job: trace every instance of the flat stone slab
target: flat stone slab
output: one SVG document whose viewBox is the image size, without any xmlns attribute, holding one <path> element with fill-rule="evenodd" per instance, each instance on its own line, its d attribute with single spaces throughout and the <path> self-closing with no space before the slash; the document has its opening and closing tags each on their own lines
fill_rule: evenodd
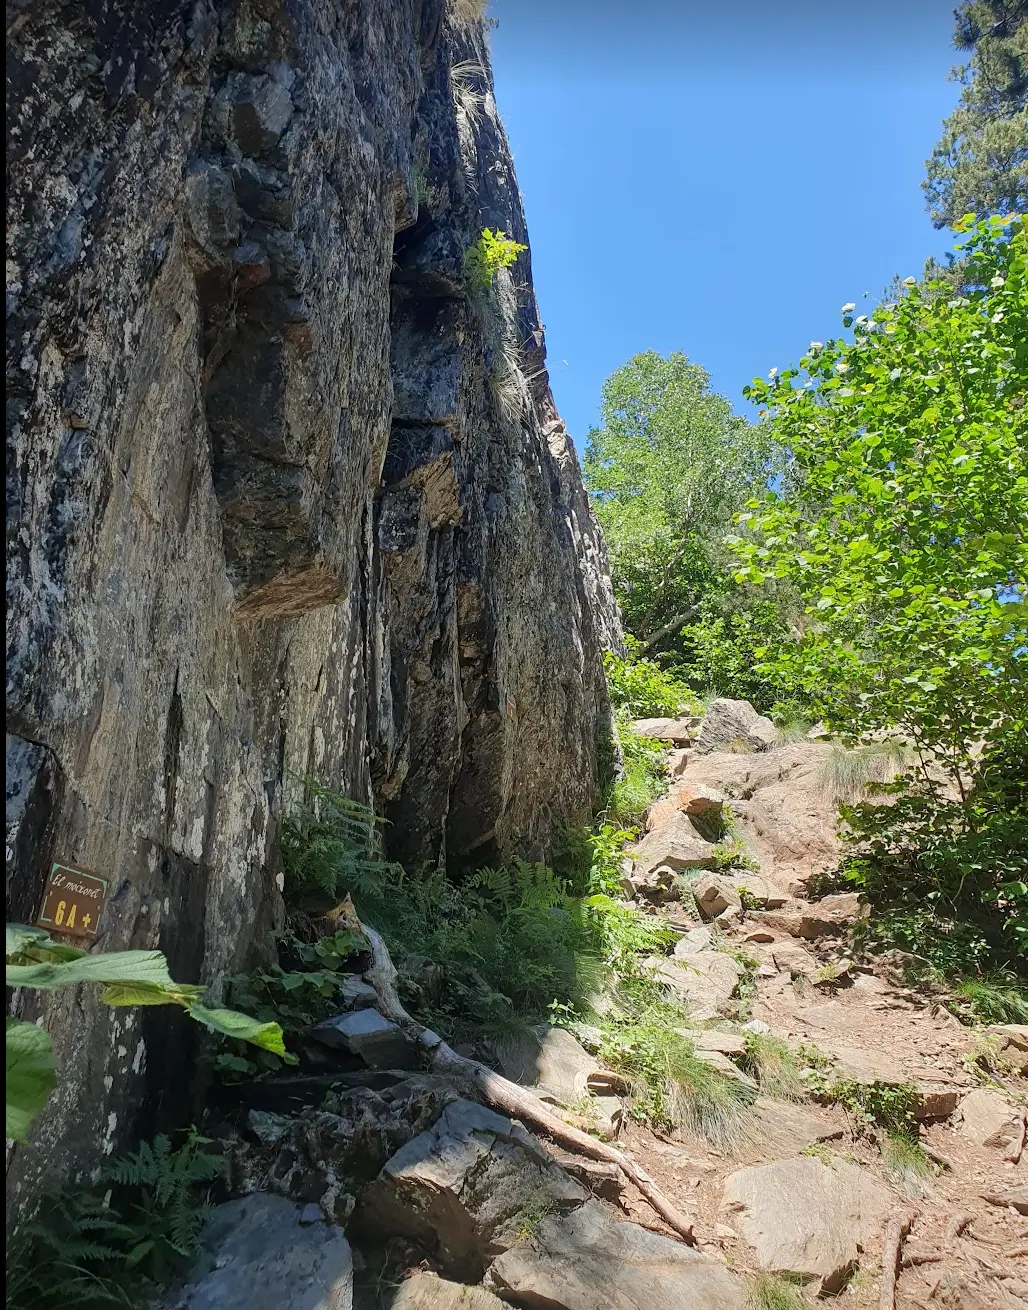
<svg viewBox="0 0 1028 1310">
<path fill-rule="evenodd" d="M 704 951 L 681 962 L 655 957 L 646 960 L 643 965 L 660 980 L 672 988 L 685 1003 L 691 1018 L 699 1022 L 705 1022 L 720 1016 L 731 998 L 743 972 L 742 966 L 726 954 L 716 951 Z"/>
<path fill-rule="evenodd" d="M 602 1204 L 591 1201 L 565 1217 L 543 1219 L 532 1234 L 493 1262 L 484 1281 L 518 1305 L 544 1307 L 548 1310 L 744 1310 L 747 1285 L 720 1262 L 678 1242 L 632 1223 L 618 1221 Z"/>
<path fill-rule="evenodd" d="M 724 1182 L 723 1204 L 745 1241 L 754 1249 L 758 1265 L 769 1272 L 790 1275 L 816 1284 L 816 1292 L 838 1292 L 857 1263 L 860 1252 L 876 1238 L 894 1202 L 891 1193 L 857 1166 L 836 1160 L 828 1165 L 811 1156 L 799 1156 L 734 1172 Z"/>
<path fill-rule="evenodd" d="M 359 1056 L 373 1068 L 414 1069 L 417 1063 L 417 1049 L 399 1027 L 371 1008 L 362 1008 L 329 1018 L 311 1028 L 311 1035 L 323 1045 Z"/>
</svg>

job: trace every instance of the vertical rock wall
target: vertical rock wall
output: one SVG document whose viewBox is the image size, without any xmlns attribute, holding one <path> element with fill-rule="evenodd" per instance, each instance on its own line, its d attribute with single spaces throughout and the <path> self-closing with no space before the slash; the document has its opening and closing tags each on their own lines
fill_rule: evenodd
<svg viewBox="0 0 1028 1310">
<path fill-rule="evenodd" d="M 296 776 L 311 774 L 385 812 L 395 857 L 460 865 L 545 850 L 554 824 L 587 812 L 608 715 L 600 652 L 620 638 L 602 547 L 569 441 L 551 402 L 527 253 L 485 293 L 467 288 L 463 254 L 484 226 L 526 240 L 520 197 L 494 101 L 483 32 L 433 0 L 12 0 L 8 24 L 8 524 L 7 917 L 30 920 L 55 857 L 105 872 L 113 881 L 98 948 L 161 947 L 183 981 L 247 966 L 282 912 L 274 837 Z M 62 1068 L 57 1096 L 7 1170 L 15 1195 L 51 1172 L 90 1166 L 132 1132 L 191 1106 L 193 1032 L 163 1011 L 110 1010 L 79 988 L 71 995 L 16 995 L 17 1012 L 46 1021 Z"/>
</svg>

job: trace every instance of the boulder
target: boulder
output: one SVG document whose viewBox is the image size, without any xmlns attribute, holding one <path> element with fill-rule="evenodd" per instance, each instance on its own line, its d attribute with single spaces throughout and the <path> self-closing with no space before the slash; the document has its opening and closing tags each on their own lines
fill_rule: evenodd
<svg viewBox="0 0 1028 1310">
<path fill-rule="evenodd" d="M 694 900 L 701 915 L 708 920 L 715 918 L 731 906 L 741 907 L 741 897 L 731 881 L 718 874 L 705 874 L 694 882 L 691 889 Z"/>
<path fill-rule="evenodd" d="M 650 718 L 633 721 L 632 730 L 642 736 L 669 743 L 679 748 L 687 746 L 691 743 L 696 732 L 697 720 L 690 718 Z"/>
<path fill-rule="evenodd" d="M 961 1100 L 957 1117 L 957 1129 L 963 1137 L 979 1146 L 1001 1149 L 1009 1147 L 1014 1140 L 1019 1128 L 1018 1113 L 1014 1106 L 998 1093 L 985 1088 L 977 1088 Z"/>
<path fill-rule="evenodd" d="M 694 748 L 697 755 L 716 751 L 738 749 L 749 751 L 767 751 L 778 744 L 778 731 L 771 720 L 759 714 L 750 703 L 744 700 L 719 699 L 712 703 L 700 725 Z"/>
<path fill-rule="evenodd" d="M 667 768 L 669 775 L 673 778 L 679 778 L 684 773 L 693 752 L 689 749 L 676 749 L 668 753 Z"/>
<path fill-rule="evenodd" d="M 713 932 L 709 927 L 702 925 L 690 929 L 676 942 L 673 953 L 675 959 L 685 959 L 713 947 Z"/>
<path fill-rule="evenodd" d="M 662 827 L 680 813 L 701 819 L 716 829 L 726 798 L 720 790 L 701 783 L 682 783 L 673 787 L 667 794 L 650 806 L 646 816 L 645 827 L 647 832 Z"/>
<path fill-rule="evenodd" d="M 589 1054 L 572 1034 L 563 1028 L 542 1026 L 530 1030 L 514 1041 L 498 1046 L 496 1053 L 501 1072 L 512 1081 L 550 1095 L 561 1103 L 569 1104 L 580 1100 L 589 1090 L 590 1077 L 602 1070 L 595 1057 Z"/>
<path fill-rule="evenodd" d="M 743 972 L 742 967 L 730 956 L 718 951 L 705 951 L 679 963 L 655 956 L 645 961 L 644 966 L 659 980 L 672 989 L 685 1004 L 691 1019 L 702 1022 L 717 1018 L 725 1011 Z"/>
<path fill-rule="evenodd" d="M 699 835 L 686 815 L 677 812 L 665 824 L 646 835 L 632 851 L 636 875 L 645 876 L 662 867 L 678 872 L 694 869 L 713 868 L 715 860 L 715 846 Z"/>
<path fill-rule="evenodd" d="M 710 1029 L 705 1029 L 690 1035 L 692 1039 L 694 1047 L 697 1051 L 715 1051 L 734 1058 L 745 1056 L 747 1049 L 746 1038 L 739 1034 Z"/>
<path fill-rule="evenodd" d="M 547 1310 L 658 1310 L 744 1310 L 747 1286 L 720 1261 L 700 1254 L 694 1249 L 636 1224 L 618 1221 L 600 1202 L 592 1201 L 564 1217 L 545 1217 L 532 1233 L 493 1262 L 484 1281 L 516 1304 L 543 1307 Z"/>
<path fill-rule="evenodd" d="M 761 1095 L 750 1108 L 752 1129 L 748 1139 L 757 1145 L 762 1157 L 795 1155 L 816 1144 L 842 1137 L 845 1130 L 836 1123 L 827 1112 L 812 1107 L 778 1100 Z"/>
<path fill-rule="evenodd" d="M 734 1172 L 724 1182 L 723 1204 L 746 1242 L 754 1249 L 757 1262 L 764 1270 L 815 1282 L 817 1292 L 833 1293 L 839 1291 L 858 1261 L 858 1255 L 876 1236 L 893 1203 L 890 1192 L 856 1166 L 836 1160 L 826 1165 L 813 1156 L 799 1156 Z"/>
<path fill-rule="evenodd" d="M 406 1236 L 428 1246 L 446 1274 L 477 1282 L 490 1260 L 515 1243 L 524 1229 L 539 1213 L 563 1213 L 589 1199 L 589 1192 L 559 1167 L 521 1126 L 473 1102 L 458 1100 L 448 1106 L 436 1124 L 400 1149 L 366 1190 L 355 1219 L 365 1232 Z"/>
<path fill-rule="evenodd" d="M 297 1203 L 317 1203 L 327 1218 L 344 1224 L 353 1210 L 354 1196 L 401 1147 L 435 1123 L 447 1105 L 458 1098 L 450 1082 L 432 1075 L 417 1075 L 377 1090 L 367 1087 L 356 1087 L 330 1094 L 331 1109 L 308 1108 L 294 1118 L 251 1109 L 248 1118 L 249 1140 L 239 1142 L 232 1150 L 232 1176 L 240 1190 L 261 1189 L 284 1196 Z"/>
<path fill-rule="evenodd" d="M 506 1306 L 491 1292 L 484 1288 L 451 1282 L 431 1273 L 419 1270 L 404 1281 L 389 1304 L 389 1310 L 507 1310 Z"/>
<path fill-rule="evenodd" d="M 349 1244 L 340 1229 L 321 1222 L 301 1222 L 303 1208 L 283 1198 L 259 1192 L 217 1206 L 205 1224 L 201 1237 L 203 1253 L 196 1273 L 153 1303 L 153 1310 L 352 1310 L 352 1260 Z"/>
<path fill-rule="evenodd" d="M 997 1024 L 988 1026 L 985 1030 L 985 1034 L 995 1045 L 997 1051 L 1017 1066 L 1022 1074 L 1028 1074 L 1028 1025 L 1020 1024 Z"/>
<path fill-rule="evenodd" d="M 369 1007 L 334 1016 L 315 1025 L 310 1034 L 323 1045 L 359 1056 L 372 1068 L 414 1069 L 417 1063 L 417 1048 L 397 1025 Z"/>
</svg>

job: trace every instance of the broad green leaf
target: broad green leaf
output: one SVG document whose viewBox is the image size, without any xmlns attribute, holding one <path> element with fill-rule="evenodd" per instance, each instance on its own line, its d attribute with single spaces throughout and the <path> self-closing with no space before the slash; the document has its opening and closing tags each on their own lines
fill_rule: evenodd
<svg viewBox="0 0 1028 1310">
<path fill-rule="evenodd" d="M 31 1023 L 8 1017 L 6 1024 L 6 1135 L 9 1140 L 24 1141 L 31 1122 L 44 1106 L 56 1083 L 55 1064 L 49 1035 L 42 1029 Z"/>
<path fill-rule="evenodd" d="M 205 994 L 206 990 L 204 986 L 174 983 L 169 986 L 165 984 L 141 982 L 126 982 L 107 985 L 102 994 L 103 1001 L 112 1007 L 136 1005 L 140 1006 L 178 1004 L 187 1007 Z"/>
<path fill-rule="evenodd" d="M 6 986 L 48 989 L 80 983 L 142 983 L 163 985 L 171 989 L 175 987 L 164 955 L 158 951 L 131 950 L 88 955 L 70 961 L 18 966 L 7 965 Z"/>
<path fill-rule="evenodd" d="M 262 1023 L 250 1016 L 230 1009 L 213 1008 L 197 1003 L 189 1005 L 190 1016 L 214 1031 L 231 1038 L 248 1042 L 279 1055 L 286 1054 L 281 1027 L 275 1022 Z"/>
</svg>

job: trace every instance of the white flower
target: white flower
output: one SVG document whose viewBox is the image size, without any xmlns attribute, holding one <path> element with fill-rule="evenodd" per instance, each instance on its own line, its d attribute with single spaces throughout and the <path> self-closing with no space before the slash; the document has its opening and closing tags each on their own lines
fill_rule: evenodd
<svg viewBox="0 0 1028 1310">
<path fill-rule="evenodd" d="M 908 277 L 903 280 L 903 285 L 908 286 L 912 286 L 916 285 L 916 279 L 913 277 Z"/>
<path fill-rule="evenodd" d="M 809 353 L 815 353 L 823 348 L 823 343 L 819 341 L 811 341 L 809 348 Z"/>
<path fill-rule="evenodd" d="M 769 370 L 768 375 L 770 379 L 774 379 L 778 373 L 778 367 L 774 367 Z"/>
<path fill-rule="evenodd" d="M 847 362 L 841 360 L 836 362 L 835 367 L 836 371 L 840 373 L 845 373 L 850 368 Z"/>
<path fill-rule="evenodd" d="M 847 302 L 847 303 L 843 305 L 840 312 L 844 314 L 847 314 L 851 312 L 855 309 L 855 303 L 851 302 Z"/>
</svg>

